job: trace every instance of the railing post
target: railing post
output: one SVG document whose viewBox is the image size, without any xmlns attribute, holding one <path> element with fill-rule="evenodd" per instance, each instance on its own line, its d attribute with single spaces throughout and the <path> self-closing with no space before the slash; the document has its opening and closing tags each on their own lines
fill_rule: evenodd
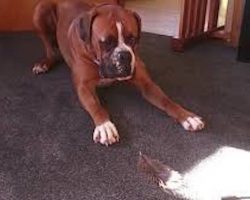
<svg viewBox="0 0 250 200">
<path fill-rule="evenodd" d="M 172 38 L 172 46 L 173 50 L 178 51 L 184 51 L 184 48 L 188 45 L 195 42 L 195 41 L 200 40 L 205 37 L 205 38 L 212 32 L 217 30 L 218 18 L 220 6 L 220 0 L 182 0 L 181 9 L 179 33 L 179 38 Z M 206 21 L 206 15 L 208 12 L 208 21 Z M 205 30 L 205 26 L 207 23 L 208 30 Z"/>
<path fill-rule="evenodd" d="M 210 0 L 210 7 L 208 13 L 209 11 L 208 26 L 208 30 L 212 30 L 216 28 L 218 23 L 219 10 L 220 6 L 220 0 Z"/>
</svg>

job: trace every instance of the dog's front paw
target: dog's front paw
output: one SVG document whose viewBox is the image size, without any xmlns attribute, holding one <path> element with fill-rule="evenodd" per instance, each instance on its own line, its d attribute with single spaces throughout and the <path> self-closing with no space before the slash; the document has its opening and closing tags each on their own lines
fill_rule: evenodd
<svg viewBox="0 0 250 200">
<path fill-rule="evenodd" d="M 40 74 L 47 72 L 49 69 L 49 64 L 46 62 L 40 62 L 42 63 L 37 63 L 33 66 L 32 71 L 33 73 L 37 75 Z"/>
<path fill-rule="evenodd" d="M 205 123 L 202 121 L 201 117 L 195 116 L 188 116 L 186 119 L 181 122 L 181 123 L 185 130 L 192 131 L 197 131 L 201 130 L 205 127 Z"/>
<path fill-rule="evenodd" d="M 95 143 L 100 143 L 107 146 L 113 144 L 117 142 L 119 142 L 119 135 L 117 130 L 114 124 L 110 121 L 107 121 L 102 124 L 96 127 L 93 134 L 93 139 Z"/>
</svg>

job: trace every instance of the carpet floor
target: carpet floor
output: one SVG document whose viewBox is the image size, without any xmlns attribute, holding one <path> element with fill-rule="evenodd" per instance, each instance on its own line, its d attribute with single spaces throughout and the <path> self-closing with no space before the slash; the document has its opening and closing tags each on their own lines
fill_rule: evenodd
<svg viewBox="0 0 250 200">
<path fill-rule="evenodd" d="M 140 49 L 141 54 L 153 78 L 169 96 L 181 104 L 204 118 L 206 122 L 206 129 L 196 134 L 191 134 L 184 131 L 180 125 L 145 101 L 135 89 L 122 84 L 98 90 L 102 103 L 106 105 L 119 131 L 121 138 L 120 143 L 107 148 L 92 142 L 92 134 L 94 126 L 88 114 L 81 108 L 71 82 L 69 70 L 65 64 L 60 65 L 47 74 L 35 77 L 31 72 L 32 65 L 42 57 L 43 53 L 42 45 L 39 39 L 31 33 L 0 34 L 0 189 L 0 200 L 7 200 L 166 200 L 175 198 L 163 192 L 142 174 L 137 171 L 137 160 L 140 151 L 169 165 L 178 171 L 183 172 L 189 169 L 200 160 L 210 155 L 223 146 L 229 146 L 246 150 L 250 150 L 250 97 L 249 93 L 250 83 L 250 65 L 236 62 L 236 51 L 222 43 L 217 41 L 205 42 L 181 54 L 172 52 L 169 47 L 171 42 L 168 37 L 149 34 L 143 34 Z"/>
</svg>

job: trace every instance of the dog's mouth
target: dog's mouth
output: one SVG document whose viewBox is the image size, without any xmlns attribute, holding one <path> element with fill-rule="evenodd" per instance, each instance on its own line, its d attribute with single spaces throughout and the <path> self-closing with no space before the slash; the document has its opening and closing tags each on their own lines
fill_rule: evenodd
<svg viewBox="0 0 250 200">
<path fill-rule="evenodd" d="M 119 81 L 124 81 L 132 79 L 133 75 L 130 75 L 126 77 L 120 77 L 116 79 Z"/>
<path fill-rule="evenodd" d="M 121 65 L 117 65 L 116 67 L 119 75 L 118 74 L 117 80 L 121 81 L 126 80 L 128 80 L 132 78 L 133 76 L 133 68 L 132 70 L 131 66 L 129 66 L 125 67 Z"/>
<path fill-rule="evenodd" d="M 120 81 L 128 80 L 132 78 L 133 77 L 135 61 L 134 56 L 134 54 L 127 50 L 120 50 L 119 48 L 117 49 L 111 53 L 102 56 L 98 63 L 99 67 L 99 73 L 101 78 L 106 79 L 114 79 Z"/>
<path fill-rule="evenodd" d="M 101 77 L 101 78 L 110 79 L 115 79 L 119 81 L 122 81 L 131 79 L 133 76 L 133 70 L 131 66 L 129 65 L 122 65 L 119 63 L 114 63 L 116 64 L 111 63 L 113 64 L 107 65 L 104 64 L 99 66 L 99 73 Z"/>
</svg>

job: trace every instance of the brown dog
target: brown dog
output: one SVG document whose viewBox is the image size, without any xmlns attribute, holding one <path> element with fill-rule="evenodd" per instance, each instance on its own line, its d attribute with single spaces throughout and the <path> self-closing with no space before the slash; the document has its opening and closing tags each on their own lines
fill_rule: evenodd
<svg viewBox="0 0 250 200">
<path fill-rule="evenodd" d="M 65 0 L 61 1 L 49 0 L 43 0 L 38 3 L 35 9 L 34 16 L 34 25 L 37 32 L 44 44 L 46 53 L 46 58 L 33 66 L 33 73 L 38 74 L 46 72 L 54 66 L 63 57 L 70 68 L 72 73 L 72 77 L 79 99 L 82 105 L 90 114 L 96 126 L 93 135 L 93 140 L 102 144 L 110 145 L 119 141 L 119 137 L 118 132 L 115 126 L 110 120 L 109 115 L 106 110 L 102 107 L 96 93 L 96 87 L 117 81 L 129 82 L 137 87 L 148 101 L 181 123 L 185 130 L 196 131 L 201 129 L 205 126 L 200 117 L 186 110 L 166 96 L 160 88 L 152 81 L 147 72 L 144 64 L 140 58 L 137 51 L 141 30 L 141 21 L 139 16 L 134 12 L 127 10 L 120 6 L 112 4 L 104 4 L 94 7 L 85 3 L 80 0 Z"/>
</svg>

